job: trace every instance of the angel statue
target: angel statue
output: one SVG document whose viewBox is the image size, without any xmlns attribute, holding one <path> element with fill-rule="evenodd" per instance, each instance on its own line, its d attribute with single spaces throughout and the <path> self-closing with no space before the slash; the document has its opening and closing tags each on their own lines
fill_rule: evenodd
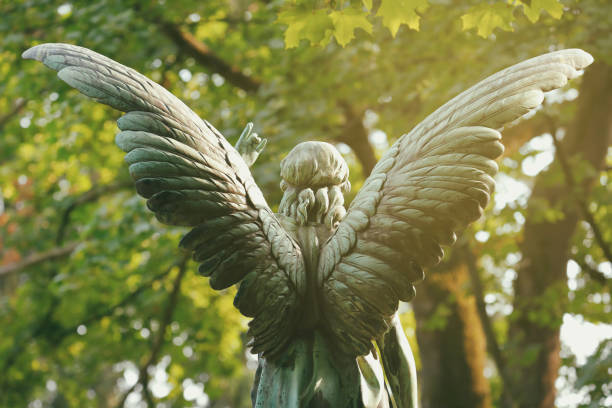
<svg viewBox="0 0 612 408">
<path fill-rule="evenodd" d="M 117 145 L 127 153 L 126 158 L 136 189 L 161 223 L 193 227 L 180 241 L 180 246 L 192 252 L 200 274 L 210 278 L 211 287 L 218 290 L 239 284 L 234 304 L 250 320 L 248 333 L 251 350 L 260 358 L 251 398 L 255 407 L 417 407 L 414 361 L 397 315 L 399 301 L 410 301 L 415 294 L 414 284 L 424 278 L 423 268 L 438 263 L 443 255 L 441 245 L 453 245 L 455 234 L 480 217 L 489 200 L 498 167 L 494 160 L 503 153 L 499 129 L 542 104 L 543 92 L 562 87 L 593 61 L 589 54 L 579 49 L 562 50 L 532 58 L 492 75 L 446 103 L 408 133 L 401 136 L 379 161 L 346 211 L 343 194 L 350 189 L 347 164 L 332 144 L 311 141 L 298 144 L 280 163 L 283 195 L 277 214 L 271 210 L 249 170 L 266 144 L 248 125 L 234 148 L 221 133 L 161 86 L 133 70 L 88 49 L 66 44 L 40 44 L 24 52 L 23 58 L 38 60 L 58 72 L 58 77 L 87 96 L 127 113 L 118 120 Z"/>
</svg>

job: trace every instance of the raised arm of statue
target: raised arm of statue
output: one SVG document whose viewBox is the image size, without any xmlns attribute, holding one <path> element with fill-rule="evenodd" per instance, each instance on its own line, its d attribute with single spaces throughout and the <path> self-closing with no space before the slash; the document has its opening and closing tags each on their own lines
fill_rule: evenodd
<svg viewBox="0 0 612 408">
<path fill-rule="evenodd" d="M 245 127 L 240 137 L 235 146 L 235 148 L 241 156 L 246 164 L 251 167 L 265 147 L 267 143 L 267 139 L 263 139 L 258 136 L 257 133 L 252 133 L 253 125 L 250 121 Z"/>
</svg>

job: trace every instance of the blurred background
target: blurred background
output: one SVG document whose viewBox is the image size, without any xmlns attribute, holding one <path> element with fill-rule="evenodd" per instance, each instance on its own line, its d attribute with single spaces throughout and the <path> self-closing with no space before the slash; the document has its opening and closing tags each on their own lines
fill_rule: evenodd
<svg viewBox="0 0 612 408">
<path fill-rule="evenodd" d="M 280 200 L 279 160 L 299 141 L 322 140 L 335 144 L 350 164 L 353 196 L 382 153 L 434 109 L 479 80 L 510 64 L 556 49 L 578 47 L 590 52 L 597 61 L 564 89 L 548 95 L 543 108 L 503 133 L 506 151 L 500 162 L 497 190 L 484 218 L 467 229 L 439 266 L 429 271 L 412 304 L 401 304 L 402 320 L 417 358 L 422 407 L 612 407 L 611 245 L 612 241 L 612 197 L 609 184 L 611 157 L 608 147 L 612 137 L 612 7 L 607 0 L 456 1 L 446 0 L 260 1 L 238 0 L 176 1 L 72 0 L 5 0 L 0 3 L 0 407 L 249 407 L 249 394 L 256 362 L 245 347 L 246 320 L 231 306 L 235 289 L 215 293 L 176 247 L 184 229 L 159 225 L 133 190 L 122 152 L 113 145 L 119 113 L 93 102 L 68 87 L 41 64 L 19 58 L 24 49 L 42 42 L 65 42 L 85 46 L 132 67 L 167 87 L 234 143 L 248 120 L 269 143 L 252 171 L 274 209 Z"/>
</svg>

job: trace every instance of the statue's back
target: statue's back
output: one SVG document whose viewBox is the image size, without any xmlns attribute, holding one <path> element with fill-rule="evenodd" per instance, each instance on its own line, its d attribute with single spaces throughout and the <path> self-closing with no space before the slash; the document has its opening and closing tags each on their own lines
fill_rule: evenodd
<svg viewBox="0 0 612 408">
<path fill-rule="evenodd" d="M 260 357 L 252 395 L 254 407 L 359 407 L 378 408 L 388 407 L 388 402 L 383 383 L 376 378 L 375 371 L 383 372 L 380 363 L 371 356 L 356 358 L 345 354 L 334 348 L 322 325 L 320 303 L 317 298 L 320 291 L 316 290 L 316 272 L 322 247 L 333 232 L 326 225 L 318 223 L 309 223 L 300 226 L 291 218 L 277 213 L 279 220 L 285 229 L 300 247 L 305 261 L 306 267 L 308 291 L 303 301 L 303 312 L 296 336 L 282 357 L 270 361 Z"/>
</svg>

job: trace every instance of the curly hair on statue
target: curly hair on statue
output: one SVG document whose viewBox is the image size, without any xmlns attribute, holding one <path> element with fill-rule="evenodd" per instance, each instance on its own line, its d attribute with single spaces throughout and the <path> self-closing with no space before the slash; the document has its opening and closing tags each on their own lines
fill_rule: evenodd
<svg viewBox="0 0 612 408">
<path fill-rule="evenodd" d="M 350 183 L 348 179 L 348 166 L 343 158 L 333 145 L 323 142 L 308 141 L 297 145 L 281 162 L 281 175 L 282 179 L 280 186 L 284 193 L 283 197 L 279 206 L 279 212 L 296 220 L 299 225 L 304 225 L 308 222 L 324 223 L 331 228 L 344 217 L 345 213 L 343 192 L 350 192 Z"/>
</svg>

